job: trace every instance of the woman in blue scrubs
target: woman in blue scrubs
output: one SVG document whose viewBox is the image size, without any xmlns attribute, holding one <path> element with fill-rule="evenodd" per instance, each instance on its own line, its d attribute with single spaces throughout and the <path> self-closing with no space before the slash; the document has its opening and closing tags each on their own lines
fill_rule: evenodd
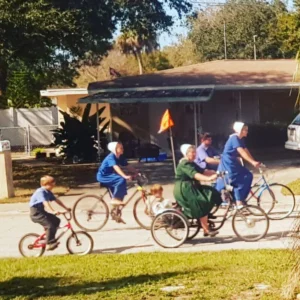
<svg viewBox="0 0 300 300">
<path fill-rule="evenodd" d="M 218 171 L 228 171 L 228 178 L 230 183 L 233 187 L 233 195 L 237 205 L 240 206 L 245 204 L 245 201 L 250 191 L 253 178 L 253 176 L 251 172 L 241 164 L 240 157 L 247 161 L 255 167 L 259 167 L 260 163 L 254 159 L 247 148 L 245 143 L 245 139 L 248 134 L 248 126 L 241 122 L 235 122 L 233 128 L 235 133 L 230 136 L 225 145 Z M 219 178 L 217 182 L 216 189 L 220 192 L 225 188 L 223 180 Z"/>
<path fill-rule="evenodd" d="M 105 158 L 98 170 L 97 175 L 97 181 L 101 183 L 102 186 L 109 188 L 111 192 L 113 197 L 112 201 L 112 205 L 122 205 L 124 197 L 127 195 L 127 191 L 126 180 L 131 180 L 131 176 L 126 175 L 119 166 L 126 166 L 128 165 L 127 161 L 123 155 L 124 151 L 122 144 L 117 142 L 112 142 L 108 144 L 108 150 L 112 152 Z"/>
</svg>

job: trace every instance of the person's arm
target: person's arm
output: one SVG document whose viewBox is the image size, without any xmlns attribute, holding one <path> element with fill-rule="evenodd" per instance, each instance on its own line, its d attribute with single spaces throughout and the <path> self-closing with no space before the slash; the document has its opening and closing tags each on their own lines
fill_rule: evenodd
<svg viewBox="0 0 300 300">
<path fill-rule="evenodd" d="M 50 201 L 44 201 L 43 204 L 45 208 L 47 211 L 51 211 L 55 213 L 56 213 L 58 212 L 54 209 L 53 208 L 51 204 L 50 205 Z"/>
<path fill-rule="evenodd" d="M 213 180 L 217 179 L 217 174 L 215 174 L 208 176 L 205 175 L 200 173 L 196 173 L 194 176 L 194 178 L 198 181 L 215 181 Z"/>
<path fill-rule="evenodd" d="M 116 173 L 122 177 L 127 180 L 130 180 L 131 178 L 131 176 L 127 176 L 118 165 L 114 165 L 113 167 Z"/>
<path fill-rule="evenodd" d="M 221 160 L 213 158 L 209 157 L 206 157 L 205 159 L 206 163 L 210 164 L 217 165 L 221 162 L 219 161 Z"/>
<path fill-rule="evenodd" d="M 239 147 L 238 149 L 237 147 L 237 150 L 240 155 L 243 159 L 247 161 L 255 167 L 257 168 L 260 164 L 259 162 L 255 161 L 249 152 L 250 151 L 246 151 L 246 148 Z"/>
<path fill-rule="evenodd" d="M 64 204 L 60 199 L 56 198 L 56 200 L 54 200 L 56 203 L 67 211 L 71 211 L 72 210 L 64 205 Z"/>
<path fill-rule="evenodd" d="M 248 149 L 249 148 L 244 148 L 244 149 L 247 153 L 249 156 L 250 158 L 251 156 L 252 160 L 255 160 Z"/>
</svg>

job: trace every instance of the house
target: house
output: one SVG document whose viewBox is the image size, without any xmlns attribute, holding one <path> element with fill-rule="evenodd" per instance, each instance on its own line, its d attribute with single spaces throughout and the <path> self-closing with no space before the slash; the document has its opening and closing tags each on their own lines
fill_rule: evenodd
<svg viewBox="0 0 300 300">
<path fill-rule="evenodd" d="M 85 104 L 77 104 L 80 98 L 88 95 L 88 92 L 86 88 L 68 88 L 64 89 L 49 89 L 40 91 L 41 96 L 47 97 L 51 99 L 52 103 L 58 108 L 57 114 L 58 124 L 63 121 L 63 116 L 58 112 L 61 111 L 67 112 L 69 113 L 72 108 L 76 107 L 80 107 L 84 110 Z M 102 103 L 104 104 L 99 104 L 99 109 L 105 105 L 106 108 L 103 113 L 102 117 L 109 119 L 110 115 L 110 108 L 109 104 Z M 96 106 L 93 105 L 91 108 L 90 115 L 96 113 Z"/>
<path fill-rule="evenodd" d="M 161 116 L 166 108 L 170 108 L 175 123 L 174 133 L 179 142 L 184 142 L 198 140 L 197 131 L 209 131 L 217 134 L 226 135 L 232 132 L 232 123 L 238 119 L 251 124 L 257 124 L 269 122 L 289 122 L 294 115 L 294 106 L 299 86 L 295 81 L 297 63 L 293 60 L 229 60 L 225 61 L 215 61 L 186 66 L 138 76 L 123 77 L 108 81 L 90 83 L 88 87 L 88 96 L 80 99 L 79 103 L 111 103 L 111 113 L 112 119 L 117 118 L 123 121 L 138 135 L 162 146 L 167 147 L 166 135 L 157 135 Z"/>
</svg>

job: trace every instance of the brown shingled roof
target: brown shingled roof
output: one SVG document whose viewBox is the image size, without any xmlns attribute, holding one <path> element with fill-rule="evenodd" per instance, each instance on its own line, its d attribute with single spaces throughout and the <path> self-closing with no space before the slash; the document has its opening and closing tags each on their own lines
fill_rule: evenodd
<svg viewBox="0 0 300 300">
<path fill-rule="evenodd" d="M 215 61 L 196 64 L 162 71 L 150 74 L 136 76 L 122 77 L 114 80 L 90 83 L 88 89 L 89 91 L 101 89 L 120 88 L 149 87 L 179 86 L 192 85 L 240 85 L 263 84 L 286 84 L 292 82 L 293 75 L 296 69 L 296 64 L 295 60 L 229 60 L 225 61 Z"/>
</svg>

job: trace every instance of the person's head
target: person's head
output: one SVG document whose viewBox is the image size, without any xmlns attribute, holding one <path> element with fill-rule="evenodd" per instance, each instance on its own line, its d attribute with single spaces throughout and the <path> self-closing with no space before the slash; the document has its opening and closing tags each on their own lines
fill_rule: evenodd
<svg viewBox="0 0 300 300">
<path fill-rule="evenodd" d="M 238 134 L 240 138 L 247 137 L 248 133 L 248 127 L 245 123 L 239 122 L 235 122 L 233 126 L 233 128 L 236 134 Z"/>
<path fill-rule="evenodd" d="M 115 154 L 118 157 L 124 153 L 124 151 L 123 144 L 119 142 L 112 142 L 108 144 L 108 150 Z"/>
<path fill-rule="evenodd" d="M 51 176 L 47 175 L 42 177 L 41 176 L 40 183 L 41 187 L 42 187 L 48 190 L 52 190 L 54 187 L 56 183 L 54 178 Z"/>
<path fill-rule="evenodd" d="M 182 145 L 180 149 L 184 157 L 189 161 L 194 161 L 196 158 L 196 150 L 195 146 L 189 144 L 186 144 Z"/>
<path fill-rule="evenodd" d="M 211 146 L 212 144 L 212 137 L 210 133 L 205 133 L 201 135 L 201 143 L 205 145 L 207 147 Z"/>
<path fill-rule="evenodd" d="M 151 188 L 151 194 L 153 195 L 157 198 L 162 198 L 163 191 L 163 187 L 162 186 L 158 184 L 154 184 Z"/>
</svg>

